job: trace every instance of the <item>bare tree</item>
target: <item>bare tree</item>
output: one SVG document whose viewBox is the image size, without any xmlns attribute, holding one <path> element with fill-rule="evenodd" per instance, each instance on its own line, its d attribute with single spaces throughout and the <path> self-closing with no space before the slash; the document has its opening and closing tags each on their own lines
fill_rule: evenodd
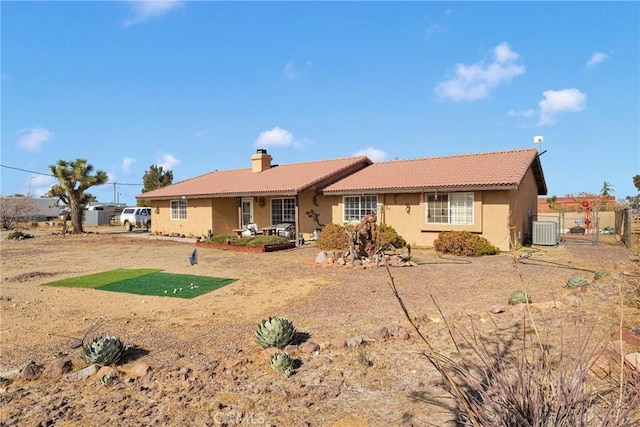
<svg viewBox="0 0 640 427">
<path fill-rule="evenodd" d="M 13 229 L 16 225 L 18 223 L 36 215 L 39 213 L 39 209 L 33 198 L 29 196 L 16 195 L 12 197 L 2 197 L 0 200 L 0 223 L 3 229 Z"/>
</svg>

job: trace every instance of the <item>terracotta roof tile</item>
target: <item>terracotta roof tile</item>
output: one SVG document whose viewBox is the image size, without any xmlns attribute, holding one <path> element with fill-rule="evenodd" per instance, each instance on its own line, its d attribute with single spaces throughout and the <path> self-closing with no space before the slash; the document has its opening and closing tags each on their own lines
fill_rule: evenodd
<svg viewBox="0 0 640 427">
<path fill-rule="evenodd" d="M 316 185 L 325 185 L 343 176 L 348 172 L 367 166 L 372 162 L 365 156 L 345 158 L 309 162 L 275 165 L 261 172 L 252 172 L 251 168 L 220 171 L 215 171 L 136 196 L 141 199 L 164 199 L 184 196 L 191 197 L 224 197 L 248 195 L 294 195 Z"/>
<path fill-rule="evenodd" d="M 546 187 L 535 148 L 515 150 L 404 160 L 398 160 L 375 163 L 323 189 L 325 194 L 404 192 L 411 192 L 423 190 L 487 189 L 516 188 L 521 182 L 530 166 L 534 163 L 539 172 L 536 176 L 539 182 L 540 194 L 546 194 Z"/>
</svg>

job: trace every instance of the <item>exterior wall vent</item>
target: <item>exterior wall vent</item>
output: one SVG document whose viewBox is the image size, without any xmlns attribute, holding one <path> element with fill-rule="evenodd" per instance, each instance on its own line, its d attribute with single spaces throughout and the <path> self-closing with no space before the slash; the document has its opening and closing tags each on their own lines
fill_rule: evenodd
<svg viewBox="0 0 640 427">
<path fill-rule="evenodd" d="M 552 221 L 534 221 L 532 229 L 532 243 L 535 245 L 543 245 L 554 246 L 558 245 L 557 223 Z"/>
</svg>

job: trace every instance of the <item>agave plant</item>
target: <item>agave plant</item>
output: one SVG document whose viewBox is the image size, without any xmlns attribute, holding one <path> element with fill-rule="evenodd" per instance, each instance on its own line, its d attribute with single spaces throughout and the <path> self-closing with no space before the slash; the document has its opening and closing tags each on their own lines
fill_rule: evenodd
<svg viewBox="0 0 640 427">
<path fill-rule="evenodd" d="M 609 275 L 609 272 L 602 270 L 598 270 L 600 271 L 596 271 L 594 275 L 594 279 L 597 280 L 601 279 Z"/>
<path fill-rule="evenodd" d="M 587 279 L 583 277 L 575 275 L 576 276 L 572 276 L 566 281 L 566 286 L 570 288 L 578 288 L 583 287 L 588 285 L 589 283 Z"/>
<path fill-rule="evenodd" d="M 293 370 L 292 361 L 291 357 L 285 352 L 278 352 L 274 353 L 270 359 L 270 365 L 271 369 L 275 372 L 282 372 L 284 376 L 288 378 L 292 374 Z"/>
<path fill-rule="evenodd" d="M 515 305 L 523 303 L 531 303 L 531 299 L 526 292 L 518 290 L 511 293 L 509 297 L 508 303 L 511 305 Z"/>
<path fill-rule="evenodd" d="M 264 348 L 274 347 L 279 348 L 283 348 L 287 345 L 293 342 L 295 334 L 295 329 L 291 321 L 285 318 L 275 316 L 277 317 L 270 317 L 261 321 L 258 325 L 254 333 L 257 343 Z"/>
<path fill-rule="evenodd" d="M 125 352 L 125 347 L 122 341 L 117 337 L 105 335 L 105 336 L 95 338 L 83 347 L 83 352 L 82 356 L 86 363 L 108 365 L 117 363 L 121 359 Z"/>
</svg>

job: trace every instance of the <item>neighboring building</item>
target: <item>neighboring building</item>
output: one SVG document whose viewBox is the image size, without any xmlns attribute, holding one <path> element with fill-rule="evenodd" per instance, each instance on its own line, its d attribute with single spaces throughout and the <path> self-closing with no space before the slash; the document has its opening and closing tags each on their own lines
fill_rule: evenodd
<svg viewBox="0 0 640 427">
<path fill-rule="evenodd" d="M 150 200 L 153 211 L 152 231 L 163 233 L 175 232 L 188 235 L 227 234 L 252 222 L 262 227 L 284 222 L 294 222 L 297 230 L 307 237 L 327 223 L 357 222 L 368 213 L 376 213 L 378 220 L 392 226 L 409 243 L 419 246 L 431 246 L 439 232 L 447 230 L 467 230 L 482 235 L 502 250 L 509 250 L 512 242 L 519 246 L 531 235 L 531 222 L 537 213 L 537 196 L 546 194 L 547 190 L 538 154 L 534 148 L 517 150 L 372 163 L 367 157 L 358 157 L 271 166 L 271 156 L 262 149 L 252 156 L 252 168 L 213 172 L 139 195 L 138 199 Z"/>
<path fill-rule="evenodd" d="M 44 221 L 57 218 L 59 215 L 60 208 L 58 204 L 58 198 L 37 198 L 29 196 L 21 197 L 10 196 L 1 198 L 1 203 L 9 205 L 26 201 L 24 200 L 29 200 L 28 205 L 32 208 L 25 210 L 21 208 L 21 220 L 26 221 Z"/>
<path fill-rule="evenodd" d="M 548 197 L 542 197 L 538 198 L 538 221 L 550 221 L 558 223 L 559 231 L 563 233 L 569 232 L 570 228 L 576 226 L 580 226 L 586 228 L 588 233 L 592 233 L 598 230 L 606 229 L 608 231 L 614 229 L 616 224 L 616 198 L 613 196 L 594 196 L 592 197 L 555 197 L 552 207 Z M 588 201 L 588 211 L 583 205 L 585 201 Z"/>
</svg>

